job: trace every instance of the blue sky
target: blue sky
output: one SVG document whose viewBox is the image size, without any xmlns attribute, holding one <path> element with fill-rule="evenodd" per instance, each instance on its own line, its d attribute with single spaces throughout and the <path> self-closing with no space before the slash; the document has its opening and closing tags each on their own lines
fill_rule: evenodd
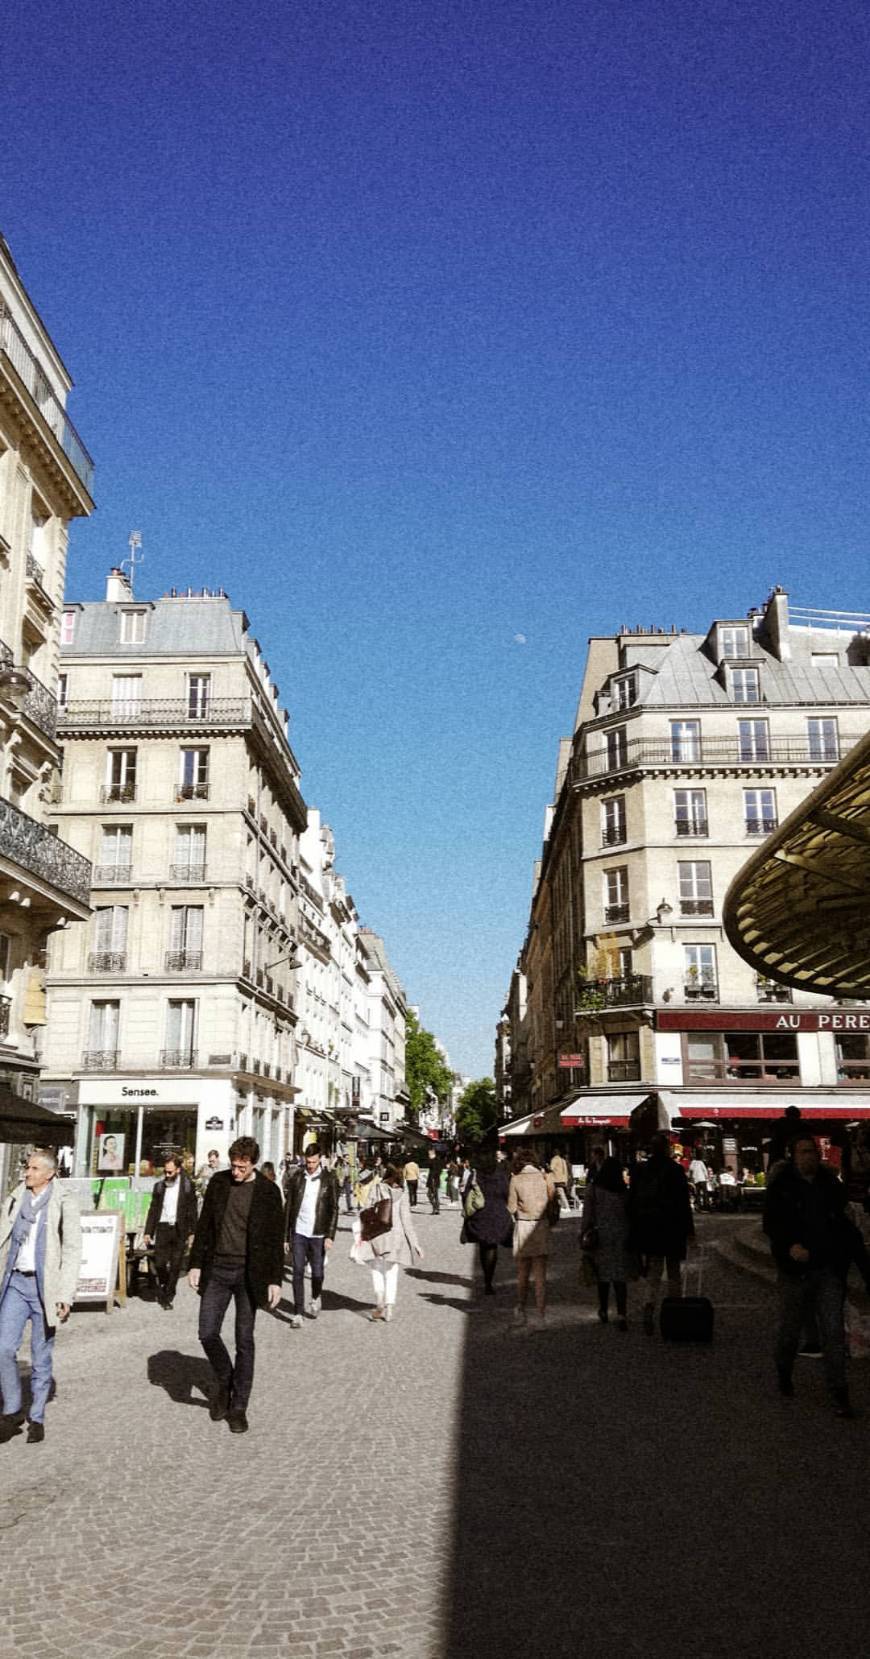
<svg viewBox="0 0 870 1659">
<path fill-rule="evenodd" d="M 867 10 L 834 0 L 821 11 L 782 0 L 474 0 L 297 0 L 297 4 L 11 0 L 4 13 L 0 85 L 7 145 L 0 227 L 77 383 L 69 409 L 97 462 L 97 514 L 72 532 L 68 594 L 93 599 L 137 527 L 147 555 L 138 591 L 220 584 L 248 611 L 287 702 L 306 795 L 334 826 L 340 864 L 366 923 L 381 931 L 410 995 L 464 1072 L 491 1070 L 493 1032 L 522 936 L 559 735 L 571 729 L 587 636 L 638 621 L 703 629 L 714 614 L 740 614 L 780 581 L 798 602 L 843 609 L 866 607 L 870 171 Z"/>
</svg>

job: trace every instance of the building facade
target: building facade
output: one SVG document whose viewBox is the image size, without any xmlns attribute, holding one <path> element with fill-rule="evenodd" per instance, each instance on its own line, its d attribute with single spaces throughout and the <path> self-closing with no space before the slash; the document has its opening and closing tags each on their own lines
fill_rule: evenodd
<svg viewBox="0 0 870 1659">
<path fill-rule="evenodd" d="M 853 1009 L 841 1022 L 830 999 L 784 985 L 753 970 L 731 946 L 723 928 L 725 891 L 746 859 L 866 731 L 870 702 L 869 621 L 790 610 L 787 594 L 775 589 L 765 607 L 742 618 L 715 619 L 705 635 L 639 630 L 591 640 L 572 741 L 560 746 L 559 774 L 519 969 L 527 984 L 527 1011 L 518 1035 L 526 1045 L 529 1113 L 544 1130 L 613 1131 L 713 1124 L 728 1159 L 761 1160 L 768 1124 L 792 1100 L 829 1127 L 870 1113 L 870 1037 Z M 522 1098 L 518 1079 L 512 1085 L 514 1104 Z M 514 1066 L 520 1046 L 511 1028 Z"/>
<path fill-rule="evenodd" d="M 43 977 L 46 944 L 52 931 L 87 917 L 91 874 L 87 859 L 47 826 L 45 802 L 59 768 L 57 682 L 60 621 L 70 520 L 92 513 L 93 465 L 65 409 L 71 379 L 19 276 L 7 246 L 0 237 L 0 745 L 0 1088 L 7 1116 L 16 1102 L 35 1101 L 46 1014 Z"/>
<path fill-rule="evenodd" d="M 380 1129 L 389 1130 L 404 1122 L 409 1101 L 405 1076 L 405 1026 L 408 1003 L 404 990 L 389 961 L 383 939 L 368 928 L 362 927 L 360 936 L 364 952 L 367 983 L 365 987 L 366 1010 L 363 1022 L 367 1036 L 367 1053 L 361 1075 L 361 1109 Z"/>
<path fill-rule="evenodd" d="M 112 1161 L 125 1172 L 151 1173 L 169 1147 L 193 1154 L 198 1165 L 212 1146 L 224 1156 L 235 1134 L 252 1133 L 276 1163 L 292 1143 L 296 1058 L 298 943 L 302 925 L 299 840 L 308 823 L 297 763 L 287 737 L 287 717 L 247 618 L 222 592 L 176 592 L 155 601 L 137 600 L 121 571 L 114 570 L 101 603 L 67 603 L 62 616 L 60 687 L 63 776 L 51 810 L 51 823 L 93 866 L 92 919 L 55 936 L 49 958 L 45 1084 L 78 1109 L 77 1173 L 106 1173 Z"/>
</svg>

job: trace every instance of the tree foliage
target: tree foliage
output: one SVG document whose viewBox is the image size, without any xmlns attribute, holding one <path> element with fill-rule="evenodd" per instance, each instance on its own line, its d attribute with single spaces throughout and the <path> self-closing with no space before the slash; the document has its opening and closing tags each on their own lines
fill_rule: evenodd
<svg viewBox="0 0 870 1659">
<path fill-rule="evenodd" d="M 416 1015 L 409 1009 L 406 1019 L 405 1071 L 411 1114 L 416 1117 L 431 1099 L 433 1094 L 439 1103 L 448 1100 L 452 1085 L 452 1074 L 436 1044 L 433 1034 L 422 1027 Z"/>
<path fill-rule="evenodd" d="M 470 1082 L 466 1087 L 459 1100 L 456 1116 L 457 1126 L 462 1138 L 471 1141 L 480 1141 L 498 1123 L 499 1111 L 494 1080 L 490 1076 Z"/>
</svg>

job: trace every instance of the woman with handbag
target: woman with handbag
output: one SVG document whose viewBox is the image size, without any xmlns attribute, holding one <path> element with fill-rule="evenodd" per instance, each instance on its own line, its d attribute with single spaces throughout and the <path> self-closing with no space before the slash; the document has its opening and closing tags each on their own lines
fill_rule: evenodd
<svg viewBox="0 0 870 1659">
<path fill-rule="evenodd" d="M 507 1209 L 514 1218 L 513 1253 L 517 1263 L 517 1305 L 513 1313 L 517 1324 L 525 1324 L 529 1277 L 533 1277 L 535 1301 L 538 1317 L 543 1322 L 546 1312 L 546 1270 L 550 1247 L 551 1218 L 558 1214 L 559 1203 L 551 1175 L 541 1170 L 537 1155 L 532 1149 L 524 1149 L 515 1154 L 507 1201 Z"/>
<path fill-rule="evenodd" d="M 587 1188 L 581 1222 L 580 1237 L 582 1249 L 592 1257 L 597 1285 L 599 1306 L 598 1317 L 602 1324 L 608 1323 L 610 1285 L 614 1287 L 617 1315 L 617 1329 L 627 1331 L 627 1279 L 634 1276 L 629 1245 L 630 1230 L 627 1209 L 628 1190 L 625 1183 L 622 1165 L 617 1158 L 610 1156 L 604 1160 L 594 1183 Z"/>
<path fill-rule="evenodd" d="M 370 1316 L 371 1321 L 392 1321 L 396 1301 L 399 1266 L 410 1267 L 415 1259 L 422 1260 L 423 1252 L 415 1232 L 410 1205 L 401 1169 L 395 1165 L 388 1165 L 382 1178 L 372 1183 L 367 1196 L 369 1208 L 361 1214 L 362 1236 L 357 1251 L 357 1260 L 370 1263 L 376 1304 Z"/>
<path fill-rule="evenodd" d="M 509 1183 L 505 1165 L 496 1163 L 495 1154 L 483 1152 L 478 1159 L 476 1169 L 470 1172 L 471 1177 L 464 1190 L 463 1198 L 464 1220 L 461 1236 L 462 1243 L 477 1244 L 484 1281 L 484 1294 L 495 1295 L 494 1279 L 499 1247 L 510 1248 L 513 1236 L 513 1221 L 507 1206 Z"/>
</svg>

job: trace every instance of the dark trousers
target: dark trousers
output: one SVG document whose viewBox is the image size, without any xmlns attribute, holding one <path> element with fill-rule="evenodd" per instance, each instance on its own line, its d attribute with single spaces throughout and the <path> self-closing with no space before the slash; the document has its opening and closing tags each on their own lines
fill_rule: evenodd
<svg viewBox="0 0 870 1659">
<path fill-rule="evenodd" d="M 485 1286 L 488 1290 L 492 1288 L 498 1259 L 498 1245 L 480 1243 L 478 1247 L 480 1260 Z"/>
<path fill-rule="evenodd" d="M 154 1267 L 159 1291 L 164 1300 L 171 1301 L 175 1295 L 184 1253 L 185 1241 L 178 1234 L 174 1225 L 158 1223 L 156 1233 L 154 1255 Z"/>
<path fill-rule="evenodd" d="M 310 1263 L 311 1269 L 312 1298 L 318 1298 L 322 1290 L 324 1274 L 325 1241 L 323 1237 L 308 1237 L 298 1233 L 293 1233 L 292 1279 L 294 1306 L 294 1314 L 301 1315 L 304 1310 L 304 1275 L 306 1264 Z"/>
<path fill-rule="evenodd" d="M 625 1318 L 627 1311 L 627 1286 L 625 1281 L 618 1281 L 613 1281 L 618 1318 Z M 598 1292 L 599 1308 L 602 1315 L 607 1315 L 609 1304 L 610 1281 L 599 1279 L 597 1285 Z"/>
<path fill-rule="evenodd" d="M 220 1384 L 230 1390 L 232 1406 L 245 1409 L 249 1401 L 254 1373 L 254 1327 L 256 1308 L 247 1286 L 244 1265 L 214 1264 L 200 1303 L 198 1335 Z M 230 1301 L 235 1302 L 235 1366 L 232 1361 L 220 1333 Z"/>
<path fill-rule="evenodd" d="M 838 1275 L 827 1269 L 815 1269 L 800 1277 L 778 1275 L 780 1312 L 775 1351 L 776 1364 L 781 1371 L 790 1373 L 799 1347 L 802 1330 L 808 1321 L 815 1319 L 822 1348 L 827 1386 L 834 1393 L 846 1388 L 844 1312 L 845 1285 Z"/>
<path fill-rule="evenodd" d="M 342 1188 L 345 1200 L 346 1214 L 353 1214 L 352 1189 L 352 1183 L 349 1175 L 345 1177 Z"/>
<path fill-rule="evenodd" d="M 418 1200 L 418 1179 L 413 1180 L 409 1179 L 407 1183 L 410 1203 L 412 1207 L 416 1207 Z"/>
<path fill-rule="evenodd" d="M 430 1182 L 427 1186 L 427 1195 L 428 1195 L 433 1214 L 440 1214 L 439 1186 Z"/>
</svg>

